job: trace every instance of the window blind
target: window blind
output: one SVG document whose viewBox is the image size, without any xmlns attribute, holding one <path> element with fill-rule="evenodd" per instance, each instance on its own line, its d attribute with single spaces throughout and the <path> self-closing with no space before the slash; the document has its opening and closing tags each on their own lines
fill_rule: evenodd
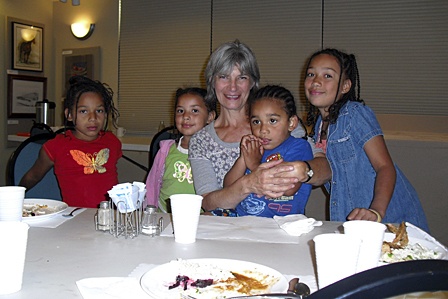
<svg viewBox="0 0 448 299">
<path fill-rule="evenodd" d="M 436 115 L 448 116 L 448 102 L 445 85 L 447 80 L 448 58 L 447 52 L 448 42 L 448 1 L 442 0 L 379 0 L 375 1 L 365 0 L 352 1 L 348 0 L 325 1 L 323 39 L 325 47 L 336 47 L 356 55 L 359 66 L 361 85 L 361 96 L 376 113 L 391 114 Z"/>
<path fill-rule="evenodd" d="M 448 99 L 443 89 L 447 76 L 445 70 L 448 66 L 446 51 L 448 47 L 448 0 L 380 0 L 298 1 L 280 0 L 276 1 L 260 0 L 194 0 L 188 1 L 134 0 L 121 2 L 121 18 L 118 105 L 121 115 L 119 122 L 131 132 L 155 132 L 161 119 L 167 124 L 173 124 L 173 100 L 175 89 L 192 85 L 204 86 L 203 72 L 210 53 L 222 43 L 238 39 L 251 47 L 257 57 L 261 74 L 261 84 L 280 84 L 291 90 L 296 97 L 299 111 L 306 110 L 303 88 L 304 67 L 309 55 L 323 47 L 335 47 L 355 54 L 358 60 L 361 78 L 361 95 L 376 113 L 432 115 L 448 116 Z"/>
<path fill-rule="evenodd" d="M 279 84 L 290 90 L 295 97 L 298 110 L 305 110 L 305 99 L 300 95 L 303 95 L 303 71 L 305 59 L 313 52 L 319 48 L 321 40 L 321 1 L 298 1 L 280 0 L 276 1 L 260 0 L 249 0 L 243 1 L 233 0 L 219 1 L 215 0 L 213 10 L 213 49 L 218 47 L 221 43 L 238 39 L 248 45 L 254 51 L 259 65 L 261 76 L 261 86 L 268 84 Z"/>
<path fill-rule="evenodd" d="M 159 123 L 163 120 L 166 125 L 173 124 L 174 106 L 174 94 L 178 87 L 203 86 L 203 69 L 210 50 L 210 0 L 172 0 L 168 1 L 158 0 L 134 0 L 121 2 L 121 15 L 118 107 L 121 115 L 119 120 L 120 126 L 126 127 L 128 131 L 133 133 L 148 132 L 153 133 L 157 131 Z"/>
</svg>

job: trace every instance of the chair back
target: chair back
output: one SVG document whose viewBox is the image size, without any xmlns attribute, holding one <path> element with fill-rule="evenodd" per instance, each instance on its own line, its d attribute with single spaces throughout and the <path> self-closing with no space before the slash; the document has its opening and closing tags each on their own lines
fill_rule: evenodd
<svg viewBox="0 0 448 299">
<path fill-rule="evenodd" d="M 149 154 L 149 170 L 150 170 L 153 164 L 155 156 L 160 148 L 159 143 L 163 140 L 172 139 L 176 139 L 180 138 L 181 135 L 174 126 L 170 126 L 163 129 L 154 135 L 151 142 Z"/>
<path fill-rule="evenodd" d="M 427 292 L 448 291 L 448 260 L 414 260 L 412 261 L 400 262 L 378 267 L 364 271 L 348 277 L 325 287 L 308 296 L 307 299 L 333 298 L 348 298 L 352 299 L 359 298 L 387 298 L 400 295 L 418 292 Z"/>
<path fill-rule="evenodd" d="M 13 152 L 9 159 L 7 169 L 7 184 L 10 185 L 17 186 L 23 176 L 33 165 L 38 158 L 39 152 L 45 142 L 55 137 L 55 133 L 45 133 L 32 136 L 21 143 L 17 149 Z M 44 177 L 44 178 L 31 189 L 26 191 L 25 198 L 42 198 L 47 199 L 62 200 L 62 198 L 57 180 L 52 168 Z"/>
</svg>

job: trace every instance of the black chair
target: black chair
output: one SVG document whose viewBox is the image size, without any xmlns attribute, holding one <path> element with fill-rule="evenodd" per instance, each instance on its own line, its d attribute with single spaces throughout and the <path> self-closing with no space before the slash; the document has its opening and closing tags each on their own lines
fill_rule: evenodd
<svg viewBox="0 0 448 299">
<path fill-rule="evenodd" d="M 172 139 L 176 139 L 175 140 L 181 137 L 181 135 L 177 129 L 173 126 L 170 126 L 163 129 L 154 135 L 154 136 L 151 142 L 149 154 L 149 170 L 150 170 L 153 164 L 155 156 L 160 148 L 159 143 L 163 140 Z"/>
<path fill-rule="evenodd" d="M 12 154 L 9 159 L 7 167 L 7 185 L 17 186 L 25 173 L 30 169 L 37 159 L 40 150 L 43 144 L 47 141 L 54 138 L 57 135 L 53 133 L 42 133 L 30 137 L 21 143 L 17 149 Z M 31 189 L 26 191 L 25 198 L 41 198 L 58 200 L 62 200 L 62 198 L 57 180 L 52 168 L 47 173 L 42 180 Z"/>
<path fill-rule="evenodd" d="M 378 267 L 358 273 L 321 289 L 308 296 L 307 299 L 336 298 L 364 299 L 365 298 L 384 298 L 418 292 L 425 292 L 448 291 L 448 260 L 416 260 L 412 261 L 400 262 Z"/>
<path fill-rule="evenodd" d="M 55 134 L 51 127 L 46 124 L 42 123 L 38 123 L 34 122 L 33 125 L 30 130 L 30 135 L 31 137 L 36 135 L 45 134 Z"/>
</svg>

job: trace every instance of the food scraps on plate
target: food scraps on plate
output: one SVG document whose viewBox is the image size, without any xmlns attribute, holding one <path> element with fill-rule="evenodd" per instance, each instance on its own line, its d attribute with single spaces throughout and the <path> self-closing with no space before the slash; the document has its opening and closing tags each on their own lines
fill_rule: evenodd
<svg viewBox="0 0 448 299">
<path fill-rule="evenodd" d="M 382 253 L 380 261 L 387 263 L 391 263 L 412 260 L 433 259 L 437 259 L 441 257 L 441 253 L 428 248 L 418 242 L 414 244 L 410 244 L 408 234 L 407 234 L 405 222 L 402 222 L 398 227 L 392 224 L 386 224 L 389 231 L 395 234 L 395 238 L 390 242 L 384 240 L 382 247 Z"/>
</svg>

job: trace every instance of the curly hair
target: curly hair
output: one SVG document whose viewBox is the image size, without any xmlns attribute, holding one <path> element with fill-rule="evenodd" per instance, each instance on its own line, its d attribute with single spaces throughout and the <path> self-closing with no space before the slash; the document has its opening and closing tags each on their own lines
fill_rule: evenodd
<svg viewBox="0 0 448 299">
<path fill-rule="evenodd" d="M 104 103 L 105 109 L 107 116 L 111 115 L 112 117 L 113 126 L 117 128 L 117 122 L 119 115 L 119 111 L 115 108 L 113 100 L 113 92 L 111 88 L 106 84 L 99 81 L 95 81 L 83 76 L 74 76 L 69 79 L 69 88 L 67 92 L 66 97 L 64 101 L 64 109 L 68 109 L 70 111 L 75 107 L 77 107 L 80 97 L 85 93 L 89 92 L 93 92 L 99 94 L 102 98 Z M 108 117 L 106 117 L 105 129 L 108 125 Z M 65 118 L 65 126 L 67 127 L 68 118 Z"/>
<path fill-rule="evenodd" d="M 277 85 L 268 85 L 259 89 L 253 96 L 249 98 L 249 113 L 250 115 L 252 104 L 253 104 L 263 98 L 271 98 L 283 102 L 283 110 L 287 113 L 288 117 L 297 116 L 297 111 L 295 102 L 294 97 L 291 92 L 287 89 L 281 86 Z"/>
</svg>

